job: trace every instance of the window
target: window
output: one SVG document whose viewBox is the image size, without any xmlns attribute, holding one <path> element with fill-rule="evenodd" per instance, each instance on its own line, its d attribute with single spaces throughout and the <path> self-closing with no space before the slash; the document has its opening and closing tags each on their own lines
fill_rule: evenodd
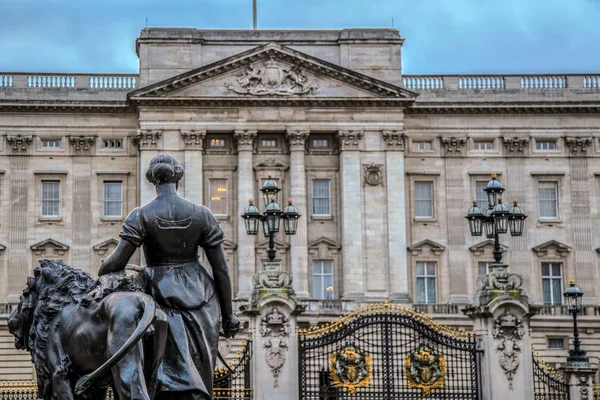
<svg viewBox="0 0 600 400">
<path fill-rule="evenodd" d="M 536 139 L 536 149 L 539 150 L 556 150 L 557 148 L 557 142 L 555 141 L 551 141 L 547 140 L 537 141 Z"/>
<path fill-rule="evenodd" d="M 488 182 L 486 181 L 476 181 L 476 197 L 478 204 L 478 205 L 484 213 L 485 213 L 489 206 L 487 193 L 483 190 L 487 187 Z"/>
<path fill-rule="evenodd" d="M 45 148 L 60 148 L 61 146 L 61 141 L 59 140 L 42 140 L 42 147 Z"/>
<path fill-rule="evenodd" d="M 209 147 L 214 148 L 225 148 L 226 142 L 225 144 L 225 139 L 221 138 L 214 138 L 209 141 Z"/>
<path fill-rule="evenodd" d="M 484 261 L 482 262 L 478 262 L 478 276 L 481 277 L 487 275 L 489 272 L 489 266 L 493 263 L 491 262 Z"/>
<path fill-rule="evenodd" d="M 106 217 L 122 217 L 122 182 L 104 182 L 104 208 L 103 215 Z"/>
<path fill-rule="evenodd" d="M 436 262 L 417 262 L 416 267 L 417 293 L 417 303 L 436 303 Z"/>
<path fill-rule="evenodd" d="M 321 138 L 322 139 L 313 139 L 312 142 L 312 147 L 315 148 L 328 148 L 329 146 L 329 141 L 330 140 Z"/>
<path fill-rule="evenodd" d="M 548 338 L 548 346 L 547 344 L 548 349 L 564 349 L 564 338 Z"/>
<path fill-rule="evenodd" d="M 550 181 L 540 181 L 538 187 L 539 196 L 539 200 L 540 218 L 554 219 L 558 218 L 558 183 Z"/>
<path fill-rule="evenodd" d="M 563 290 L 562 277 L 562 263 L 554 263 L 546 262 L 542 264 L 542 279 L 543 301 L 544 305 L 562 305 Z"/>
<path fill-rule="evenodd" d="M 273 148 L 277 147 L 277 140 L 275 139 L 262 139 L 261 142 L 261 147 Z"/>
<path fill-rule="evenodd" d="M 492 141 L 475 141 L 474 144 L 474 150 L 493 150 L 494 148 L 494 142 Z"/>
<path fill-rule="evenodd" d="M 112 140 L 104 140 L 104 148 L 121 148 L 123 147 L 123 143 L 121 139 L 114 139 Z"/>
<path fill-rule="evenodd" d="M 414 183 L 415 189 L 415 217 L 422 218 L 433 218 L 433 182 L 427 181 L 418 181 Z"/>
<path fill-rule="evenodd" d="M 56 217 L 60 216 L 60 181 L 42 181 L 42 217 Z"/>
<path fill-rule="evenodd" d="M 432 150 L 432 142 L 430 141 L 419 141 L 417 142 L 413 142 L 413 146 L 414 150 L 423 151 L 427 151 Z"/>
<path fill-rule="evenodd" d="M 209 179 L 209 209 L 216 215 L 227 215 L 227 179 Z"/>
<path fill-rule="evenodd" d="M 313 298 L 321 300 L 333 300 L 333 262 L 325 260 L 317 260 L 313 262 Z"/>
<path fill-rule="evenodd" d="M 313 211 L 313 215 L 320 216 L 331 216 L 331 202 L 330 179 L 314 179 L 312 182 L 312 195 Z"/>
</svg>

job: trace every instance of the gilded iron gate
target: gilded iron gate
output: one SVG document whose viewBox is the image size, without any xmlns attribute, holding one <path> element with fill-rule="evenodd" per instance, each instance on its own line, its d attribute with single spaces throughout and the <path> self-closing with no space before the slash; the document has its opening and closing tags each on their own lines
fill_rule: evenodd
<svg viewBox="0 0 600 400">
<path fill-rule="evenodd" d="M 324 327 L 299 332 L 299 398 L 305 400 L 369 399 L 374 400 L 421 399 L 427 398 L 476 400 L 480 398 L 479 365 L 479 353 L 474 335 L 437 324 L 427 316 L 403 307 L 385 304 L 371 307 L 352 313 Z"/>
<path fill-rule="evenodd" d="M 550 367 L 535 353 L 533 353 L 533 376 L 534 394 L 535 400 L 570 400 L 569 386 L 566 382 L 564 375 Z"/>
</svg>

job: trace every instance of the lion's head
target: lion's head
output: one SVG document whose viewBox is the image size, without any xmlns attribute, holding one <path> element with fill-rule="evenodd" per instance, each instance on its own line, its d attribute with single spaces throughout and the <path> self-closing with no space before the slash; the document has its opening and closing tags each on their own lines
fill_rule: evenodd
<svg viewBox="0 0 600 400">
<path fill-rule="evenodd" d="M 38 278 L 28 277 L 27 282 L 27 286 L 20 297 L 20 302 L 18 306 L 8 318 L 8 325 L 9 331 L 14 337 L 14 344 L 17 349 L 24 349 L 30 351 L 27 338 L 28 338 L 33 319 L 34 312 L 37 304 L 37 294 L 35 289 Z"/>
</svg>

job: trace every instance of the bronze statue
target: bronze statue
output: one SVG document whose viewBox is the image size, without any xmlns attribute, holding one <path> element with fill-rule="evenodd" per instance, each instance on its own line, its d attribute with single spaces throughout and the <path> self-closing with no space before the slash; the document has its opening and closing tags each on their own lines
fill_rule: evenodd
<svg viewBox="0 0 600 400">
<path fill-rule="evenodd" d="M 155 185 L 157 197 L 149 203 L 132 211 L 127 218 L 120 234 L 121 239 L 116 249 L 101 265 L 100 275 L 122 270 L 138 247 L 142 246 L 147 266 L 145 270 L 147 285 L 146 290 L 166 313 L 169 328 L 164 358 L 159 366 L 157 375 L 158 383 L 156 399 L 165 400 L 212 400 L 213 375 L 217 355 L 220 325 L 220 317 L 224 336 L 228 338 L 235 336 L 239 329 L 239 320 L 233 315 L 231 286 L 228 268 L 221 244 L 224 238 L 224 234 L 212 212 L 207 208 L 184 199 L 176 193 L 177 186 L 184 173 L 183 166 L 171 155 L 159 155 L 152 159 L 146 174 L 148 181 Z M 198 254 L 199 246 L 203 248 L 212 269 L 208 268 L 199 261 Z"/>
<path fill-rule="evenodd" d="M 19 349 L 26 349 L 31 352 L 37 375 L 38 397 L 45 400 L 58 399 L 62 400 L 83 399 L 104 400 L 107 386 L 111 386 L 115 395 L 122 399 L 152 399 L 156 385 L 156 374 L 166 344 L 167 326 L 167 317 L 148 294 L 142 293 L 144 286 L 143 275 L 134 267 L 118 273 L 108 275 L 96 281 L 91 275 L 81 270 L 72 268 L 60 261 L 43 260 L 40 267 L 36 268 L 33 277 L 29 277 L 18 307 L 8 319 L 9 332 L 15 336 L 15 346 Z"/>
</svg>

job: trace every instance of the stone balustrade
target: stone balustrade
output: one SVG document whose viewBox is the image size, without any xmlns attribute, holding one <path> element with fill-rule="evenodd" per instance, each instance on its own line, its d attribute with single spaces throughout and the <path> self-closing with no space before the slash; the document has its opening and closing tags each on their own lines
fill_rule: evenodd
<svg viewBox="0 0 600 400">
<path fill-rule="evenodd" d="M 527 91 L 531 90 L 546 91 L 577 89 L 600 89 L 600 74 L 556 74 L 492 75 L 405 75 L 402 81 L 405 88 L 418 92 L 425 91 L 455 91 L 488 90 L 504 91 L 508 90 Z"/>
<path fill-rule="evenodd" d="M 0 90 L 15 89 L 52 89 L 65 90 L 82 89 L 118 91 L 125 91 L 132 90 L 138 87 L 138 74 L 71 74 L 37 73 L 0 73 Z"/>
</svg>

